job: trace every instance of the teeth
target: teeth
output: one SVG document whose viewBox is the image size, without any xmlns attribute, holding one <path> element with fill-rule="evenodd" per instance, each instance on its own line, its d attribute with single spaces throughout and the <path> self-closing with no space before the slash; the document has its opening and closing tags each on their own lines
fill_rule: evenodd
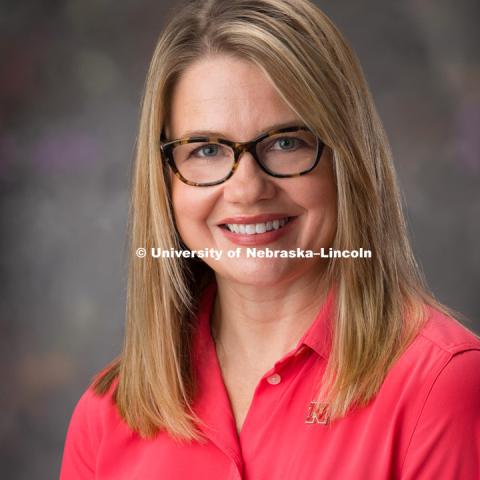
<svg viewBox="0 0 480 480">
<path fill-rule="evenodd" d="M 284 218 L 271 221 L 265 223 L 247 224 L 227 224 L 228 229 L 232 232 L 235 233 L 252 235 L 264 233 L 273 230 L 277 230 L 283 226 L 288 223 L 288 218 Z"/>
<path fill-rule="evenodd" d="M 258 234 L 265 233 L 267 228 L 266 224 L 256 224 L 255 227 L 255 232 Z"/>
</svg>

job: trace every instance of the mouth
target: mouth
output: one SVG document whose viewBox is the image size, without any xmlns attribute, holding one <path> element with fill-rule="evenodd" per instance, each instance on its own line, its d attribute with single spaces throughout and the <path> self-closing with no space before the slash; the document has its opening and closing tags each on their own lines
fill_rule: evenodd
<svg viewBox="0 0 480 480">
<path fill-rule="evenodd" d="M 268 232 L 280 230 L 285 227 L 288 223 L 292 221 L 295 217 L 284 217 L 264 222 L 250 223 L 231 223 L 218 225 L 222 228 L 234 234 L 246 235 L 250 235 L 252 236 L 262 234 Z"/>
</svg>

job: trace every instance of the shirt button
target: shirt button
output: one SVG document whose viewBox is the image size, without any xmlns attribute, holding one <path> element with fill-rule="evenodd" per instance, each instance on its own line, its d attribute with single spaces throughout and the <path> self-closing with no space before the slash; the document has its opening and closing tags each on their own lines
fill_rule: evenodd
<svg viewBox="0 0 480 480">
<path fill-rule="evenodd" d="M 272 385 L 275 385 L 280 383 L 281 381 L 281 376 L 278 374 L 273 374 L 267 378 L 267 382 Z"/>
</svg>

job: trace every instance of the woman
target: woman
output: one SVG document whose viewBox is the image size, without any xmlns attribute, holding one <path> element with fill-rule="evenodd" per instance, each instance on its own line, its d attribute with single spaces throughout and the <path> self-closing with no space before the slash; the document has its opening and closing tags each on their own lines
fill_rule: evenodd
<svg viewBox="0 0 480 480">
<path fill-rule="evenodd" d="M 149 70 L 139 133 L 131 201 L 131 255 L 125 340 L 122 356 L 98 376 L 76 406 L 67 435 L 61 479 L 352 479 L 471 479 L 480 477 L 480 339 L 454 319 L 450 310 L 436 302 L 425 286 L 410 249 L 387 141 L 357 60 L 332 22 L 307 0 L 214 0 L 191 2 L 169 23 L 158 43 Z M 192 259 L 161 252 L 198 252 Z M 352 257 L 361 248 L 372 256 Z M 330 247 L 344 256 L 328 257 Z"/>
</svg>

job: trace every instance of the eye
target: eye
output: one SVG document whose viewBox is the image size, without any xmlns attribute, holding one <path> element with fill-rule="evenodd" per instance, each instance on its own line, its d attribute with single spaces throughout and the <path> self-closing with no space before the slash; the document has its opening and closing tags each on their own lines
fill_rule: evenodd
<svg viewBox="0 0 480 480">
<path fill-rule="evenodd" d="M 277 140 L 277 142 L 281 149 L 285 149 L 288 150 L 294 148 L 296 144 L 296 140 L 298 139 L 287 137 Z"/>
<path fill-rule="evenodd" d="M 219 151 L 219 145 L 217 144 L 206 144 L 199 147 L 197 148 L 191 152 L 190 156 L 211 157 L 217 155 Z"/>
<path fill-rule="evenodd" d="M 306 144 L 302 139 L 295 137 L 281 137 L 276 139 L 271 144 L 271 148 L 275 150 L 286 151 L 294 150 Z"/>
</svg>

